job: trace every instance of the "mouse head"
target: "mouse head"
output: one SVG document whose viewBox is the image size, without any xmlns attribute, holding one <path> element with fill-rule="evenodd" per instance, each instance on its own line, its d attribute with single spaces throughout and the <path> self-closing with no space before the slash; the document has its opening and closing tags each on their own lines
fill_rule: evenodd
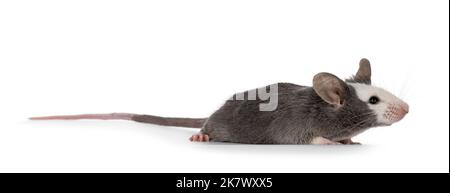
<svg viewBox="0 0 450 193">
<path fill-rule="evenodd" d="M 320 98 L 337 109 L 351 109 L 349 110 L 360 109 L 361 113 L 368 111 L 372 113 L 376 118 L 376 125 L 390 125 L 401 120 L 408 112 L 409 108 L 408 104 L 403 101 L 384 89 L 377 87 L 371 85 L 371 69 L 370 62 L 366 59 L 361 59 L 357 73 L 352 78 L 345 80 L 345 82 L 334 75 L 329 73 L 320 73 L 314 76 L 313 83 L 313 88 Z"/>
</svg>

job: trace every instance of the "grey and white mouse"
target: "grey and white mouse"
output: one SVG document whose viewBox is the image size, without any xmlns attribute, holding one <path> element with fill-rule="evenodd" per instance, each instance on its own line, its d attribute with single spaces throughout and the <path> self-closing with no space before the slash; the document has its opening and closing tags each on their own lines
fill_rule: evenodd
<svg viewBox="0 0 450 193">
<path fill-rule="evenodd" d="M 268 110 L 261 110 L 261 105 L 266 104 L 267 97 L 255 97 L 254 94 L 262 95 L 263 92 L 252 90 L 236 94 L 220 108 L 207 118 L 174 118 L 149 115 L 143 115 L 123 113 L 73 115 L 63 116 L 33 117 L 32 120 L 56 120 L 93 119 L 121 119 L 167 126 L 201 128 L 200 132 L 190 137 L 190 141 L 202 142 L 211 141 L 253 144 L 357 144 L 350 139 L 370 128 L 380 126 L 387 126 L 399 121 L 409 112 L 409 105 L 386 90 L 371 85 L 371 68 L 368 59 L 361 59 L 356 75 L 344 81 L 332 74 L 323 72 L 314 76 L 312 87 L 304 86 L 288 83 L 279 83 L 267 86 L 263 90 L 276 88 L 277 99 L 276 108 Z"/>
</svg>

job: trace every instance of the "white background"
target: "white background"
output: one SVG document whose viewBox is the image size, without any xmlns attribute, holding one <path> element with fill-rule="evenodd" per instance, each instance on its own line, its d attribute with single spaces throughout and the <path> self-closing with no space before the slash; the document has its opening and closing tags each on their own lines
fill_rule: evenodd
<svg viewBox="0 0 450 193">
<path fill-rule="evenodd" d="M 304 1 L 168 1 L 17 1 L 0 1 L 0 172 L 449 172 L 449 40 L 448 1 L 443 0 L 329 1 L 318 0 Z M 122 121 L 28 121 L 27 117 L 40 115 L 123 112 L 155 114 L 165 116 L 206 117 L 215 110 L 233 93 L 277 82 L 290 82 L 309 86 L 315 73 L 329 71 L 344 79 L 356 72 L 361 57 L 371 59 L 374 85 L 383 87 L 404 99 L 410 106 L 410 112 L 403 121 L 388 127 L 374 128 L 356 137 L 363 146 L 249 145 L 188 142 L 188 136 L 197 133 L 195 129 L 165 127 Z"/>
</svg>

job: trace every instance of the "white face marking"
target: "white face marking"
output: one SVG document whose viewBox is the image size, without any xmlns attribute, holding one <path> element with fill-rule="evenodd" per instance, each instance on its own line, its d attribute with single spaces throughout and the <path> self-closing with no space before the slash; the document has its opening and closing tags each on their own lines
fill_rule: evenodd
<svg viewBox="0 0 450 193">
<path fill-rule="evenodd" d="M 370 109 L 374 111 L 377 117 L 377 121 L 382 124 L 386 124 L 389 125 L 396 122 L 401 120 L 406 114 L 409 110 L 409 106 L 403 101 L 387 91 L 381 88 L 365 84 L 355 83 L 349 83 L 349 85 L 353 87 L 356 91 L 356 93 L 359 99 L 367 103 Z M 380 100 L 375 104 L 371 104 L 369 101 L 371 97 L 376 97 Z"/>
</svg>

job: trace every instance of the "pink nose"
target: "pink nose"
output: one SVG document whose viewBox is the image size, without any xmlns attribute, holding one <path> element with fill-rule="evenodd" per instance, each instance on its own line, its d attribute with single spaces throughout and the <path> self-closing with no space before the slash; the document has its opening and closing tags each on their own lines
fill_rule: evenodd
<svg viewBox="0 0 450 193">
<path fill-rule="evenodd" d="M 398 114 L 401 120 L 409 111 L 409 106 L 407 104 L 403 104 L 403 106 L 402 104 L 398 110 Z"/>
</svg>

